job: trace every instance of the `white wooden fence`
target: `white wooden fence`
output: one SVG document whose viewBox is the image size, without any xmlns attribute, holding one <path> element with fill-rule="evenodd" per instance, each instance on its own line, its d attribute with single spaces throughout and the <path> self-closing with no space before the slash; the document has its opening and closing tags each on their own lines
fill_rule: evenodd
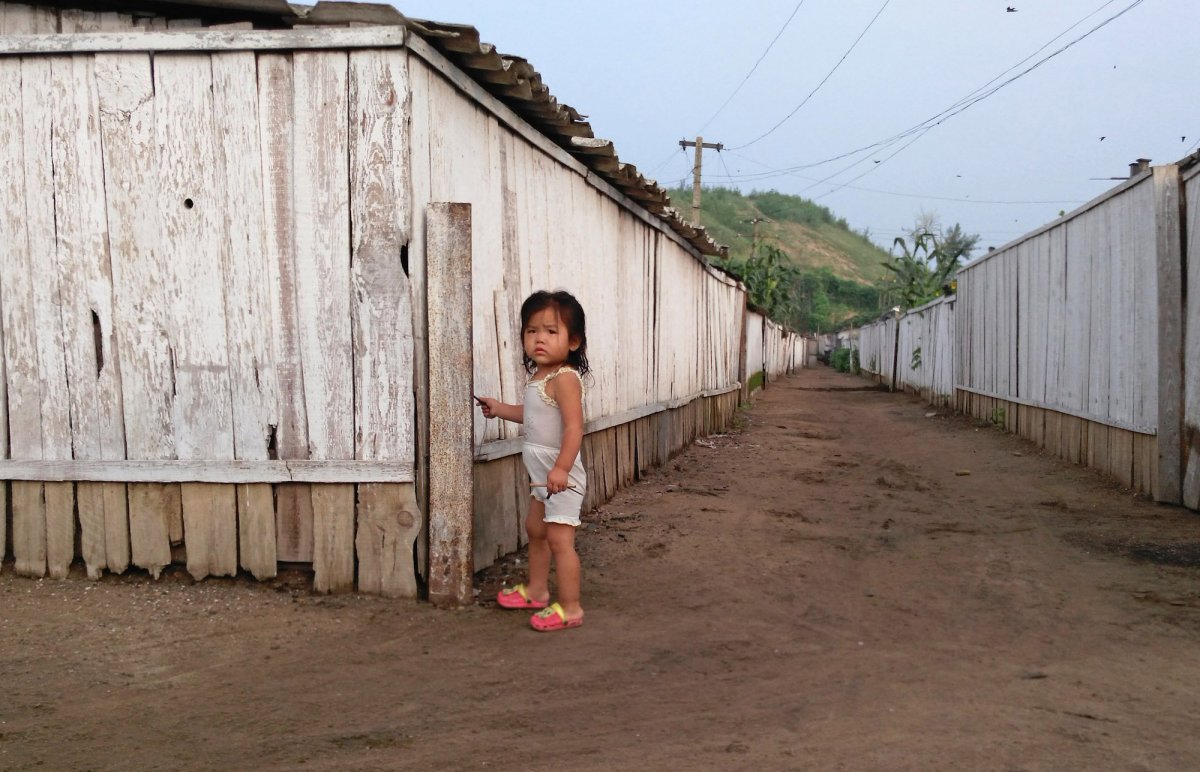
<svg viewBox="0 0 1200 772">
<path fill-rule="evenodd" d="M 777 376 L 800 364 L 794 335 L 745 310 L 745 288 L 708 265 L 689 243 L 528 124 L 424 42 L 398 27 L 270 31 L 234 30 L 0 38 L 0 186 L 0 512 L 11 510 L 13 544 L 0 543 L 23 575 L 63 577 L 78 556 L 92 576 L 137 565 L 154 573 L 182 560 L 195 578 L 245 571 L 267 579 L 281 562 L 311 563 L 319 592 L 351 589 L 410 597 L 418 591 L 411 553 L 435 590 L 429 568 L 439 548 L 459 550 L 437 564 L 455 575 L 436 591 L 460 598 L 471 571 L 520 546 L 528 490 L 519 461 L 517 427 L 483 420 L 458 390 L 520 400 L 519 303 L 533 289 L 564 287 L 578 294 L 588 314 L 589 355 L 595 368 L 585 401 L 590 505 L 705 433 L 726 426 L 753 371 Z M 3 34 L 130 26 L 133 17 L 0 4 Z M 421 459 L 455 447 L 429 439 L 434 430 L 450 436 L 462 422 L 476 464 L 451 482 L 469 491 L 466 501 L 436 498 L 447 476 L 423 467 Z M 467 343 L 459 360 L 440 347 L 458 332 Z"/>
<path fill-rule="evenodd" d="M 1101 469 L 1135 490 L 1151 493 L 1157 500 L 1200 506 L 1200 363 L 1200 309 L 1194 233 L 1200 189 L 1194 155 L 1180 162 L 1151 168 L 1069 214 L 965 266 L 958 274 L 957 296 L 909 312 L 901 317 L 897 381 L 938 403 L 954 399 L 959 410 L 1007 428 L 1068 459 Z M 862 368 L 884 382 L 891 382 L 896 322 L 890 319 L 863 328 L 860 338 Z M 1188 306 L 1184 308 L 1184 260 L 1190 260 Z M 1186 228 L 1179 216 L 1181 202 L 1186 204 Z"/>
<path fill-rule="evenodd" d="M 1182 491 L 1182 502 L 1191 509 L 1200 510 L 1200 166 L 1193 166 L 1183 174 L 1183 200 L 1185 204 L 1185 242 L 1183 250 L 1187 263 L 1187 280 L 1185 317 L 1184 384 L 1183 430 L 1182 437 L 1184 457 Z"/>
</svg>

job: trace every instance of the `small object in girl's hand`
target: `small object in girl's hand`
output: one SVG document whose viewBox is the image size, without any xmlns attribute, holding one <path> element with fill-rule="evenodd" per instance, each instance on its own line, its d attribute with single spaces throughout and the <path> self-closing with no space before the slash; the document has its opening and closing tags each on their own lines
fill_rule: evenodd
<svg viewBox="0 0 1200 772">
<path fill-rule="evenodd" d="M 530 488 L 546 488 L 548 484 L 544 483 L 536 483 L 530 482 Z M 572 484 L 567 486 L 567 489 L 572 490 L 578 490 L 575 485 Z"/>
<path fill-rule="evenodd" d="M 476 395 L 472 394 L 473 399 L 481 406 L 486 404 L 482 398 Z"/>
</svg>

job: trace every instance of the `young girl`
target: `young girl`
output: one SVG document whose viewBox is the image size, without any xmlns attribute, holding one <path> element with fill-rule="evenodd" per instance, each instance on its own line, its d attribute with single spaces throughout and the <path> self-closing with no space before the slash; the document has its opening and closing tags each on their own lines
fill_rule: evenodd
<svg viewBox="0 0 1200 772">
<path fill-rule="evenodd" d="M 501 607 L 512 609 L 541 609 L 529 621 L 536 631 L 555 631 L 582 625 L 583 610 L 580 604 L 580 564 L 574 545 L 587 480 L 579 455 L 583 434 L 583 377 L 588 371 L 584 310 L 571 293 L 538 291 L 525 300 L 521 308 L 523 363 L 530 378 L 525 390 L 523 404 L 507 404 L 488 397 L 477 398 L 484 416 L 525 423 L 523 459 L 533 487 L 526 526 L 529 542 L 529 571 L 527 583 L 501 590 L 496 599 Z M 558 601 L 549 604 L 549 572 L 552 555 L 556 566 Z"/>
</svg>

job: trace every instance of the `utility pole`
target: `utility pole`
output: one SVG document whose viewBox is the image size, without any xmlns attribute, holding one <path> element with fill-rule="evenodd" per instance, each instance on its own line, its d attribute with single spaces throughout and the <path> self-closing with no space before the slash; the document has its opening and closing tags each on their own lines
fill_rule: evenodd
<svg viewBox="0 0 1200 772">
<path fill-rule="evenodd" d="M 680 147 L 695 147 L 695 158 L 693 172 L 694 179 L 693 184 L 692 221 L 693 226 L 700 227 L 702 149 L 707 148 L 719 151 L 723 150 L 723 143 L 704 143 L 701 136 L 697 136 L 695 141 L 679 140 Z"/>
</svg>

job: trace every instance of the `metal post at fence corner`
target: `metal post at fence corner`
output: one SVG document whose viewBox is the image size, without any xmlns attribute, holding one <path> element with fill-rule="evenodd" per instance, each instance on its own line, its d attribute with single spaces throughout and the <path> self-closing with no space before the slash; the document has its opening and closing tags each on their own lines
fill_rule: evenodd
<svg viewBox="0 0 1200 772">
<path fill-rule="evenodd" d="M 892 309 L 895 324 L 894 345 L 893 363 L 891 385 L 890 391 L 894 392 L 897 388 L 898 362 L 898 356 L 900 329 L 901 308 L 897 306 Z"/>
</svg>

